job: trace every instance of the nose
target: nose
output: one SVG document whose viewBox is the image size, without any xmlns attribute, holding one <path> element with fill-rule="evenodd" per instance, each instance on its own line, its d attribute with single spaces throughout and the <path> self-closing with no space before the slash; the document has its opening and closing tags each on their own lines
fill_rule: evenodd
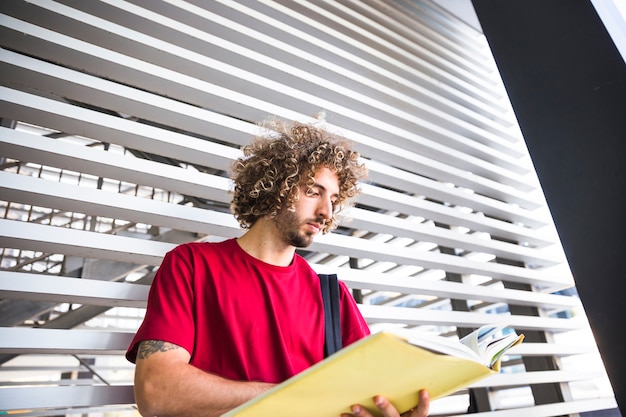
<svg viewBox="0 0 626 417">
<path fill-rule="evenodd" d="M 328 220 L 332 218 L 333 210 L 333 203 L 331 199 L 329 198 L 322 198 L 319 203 L 318 206 L 317 215 L 325 220 Z"/>
</svg>

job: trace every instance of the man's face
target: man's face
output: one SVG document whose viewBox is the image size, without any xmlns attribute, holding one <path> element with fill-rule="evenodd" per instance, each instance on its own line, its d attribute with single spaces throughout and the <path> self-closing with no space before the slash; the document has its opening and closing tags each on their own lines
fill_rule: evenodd
<svg viewBox="0 0 626 417">
<path fill-rule="evenodd" d="M 339 182 L 336 173 L 327 168 L 320 168 L 316 173 L 314 186 L 309 190 L 305 185 L 300 188 L 299 198 L 295 205 L 295 211 L 283 210 L 276 216 L 275 220 L 279 231 L 288 244 L 298 248 L 307 247 L 313 242 L 313 238 L 322 230 L 325 222 L 332 218 L 339 191 Z"/>
</svg>

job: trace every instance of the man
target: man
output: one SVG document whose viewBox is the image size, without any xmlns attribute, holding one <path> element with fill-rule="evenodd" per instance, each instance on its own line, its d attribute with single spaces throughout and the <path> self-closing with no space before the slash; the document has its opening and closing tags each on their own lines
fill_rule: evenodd
<svg viewBox="0 0 626 417">
<path fill-rule="evenodd" d="M 140 413 L 145 416 L 218 416 L 247 401 L 323 359 L 324 341 L 323 309 L 319 278 L 302 257 L 295 253 L 296 248 L 308 247 L 319 232 L 326 233 L 337 226 L 336 214 L 359 194 L 358 181 L 366 176 L 365 168 L 347 142 L 315 126 L 296 123 L 292 124 L 273 119 L 262 125 L 266 134 L 244 148 L 244 156 L 233 164 L 234 187 L 231 209 L 246 233 L 239 238 L 217 243 L 191 243 L 180 245 L 166 255 L 151 286 L 146 316 L 127 353 L 127 358 L 136 364 L 135 395 Z M 369 330 L 345 284 L 340 283 L 342 342 L 346 346 L 369 334 Z M 376 397 L 376 403 L 386 417 L 398 417 L 398 412 L 384 397 Z M 423 391 L 418 408 L 411 412 L 411 417 L 425 417 L 428 411 L 428 396 Z M 370 411 L 359 405 L 352 405 L 353 416 L 370 417 Z"/>
</svg>

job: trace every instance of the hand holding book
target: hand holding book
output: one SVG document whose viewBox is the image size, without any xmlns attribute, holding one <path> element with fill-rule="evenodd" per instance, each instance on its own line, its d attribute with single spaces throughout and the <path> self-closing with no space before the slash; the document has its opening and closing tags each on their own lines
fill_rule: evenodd
<svg viewBox="0 0 626 417">
<path fill-rule="evenodd" d="M 341 350 L 301 373 L 287 380 L 261 395 L 225 414 L 224 417 L 255 417 L 262 416 L 285 417 L 334 417 L 342 413 L 350 413 L 350 404 L 360 404 L 372 411 L 377 410 L 372 398 L 383 394 L 401 413 L 410 409 L 418 404 L 418 392 L 422 389 L 427 389 L 432 400 L 451 394 L 499 371 L 501 358 L 511 347 L 522 342 L 525 335 L 517 335 L 512 330 L 502 335 L 505 326 L 483 326 L 459 341 L 437 336 L 428 336 L 405 330 L 385 331 L 371 335 Z"/>
</svg>

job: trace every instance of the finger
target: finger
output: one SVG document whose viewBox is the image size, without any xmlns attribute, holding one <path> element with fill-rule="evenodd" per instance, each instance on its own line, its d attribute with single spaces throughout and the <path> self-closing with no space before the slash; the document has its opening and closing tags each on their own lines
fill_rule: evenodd
<svg viewBox="0 0 626 417">
<path fill-rule="evenodd" d="M 421 390 L 419 393 L 419 401 L 418 405 L 411 414 L 411 417 L 427 417 L 429 412 L 430 400 L 429 394 L 427 390 Z"/>
<path fill-rule="evenodd" d="M 355 404 L 350 407 L 352 414 L 344 413 L 341 414 L 341 417 L 372 417 L 372 414 L 364 407 L 358 404 Z"/>
<path fill-rule="evenodd" d="M 374 397 L 374 401 L 376 405 L 383 414 L 384 417 L 400 417 L 398 410 L 392 405 L 386 397 L 379 396 Z"/>
</svg>

